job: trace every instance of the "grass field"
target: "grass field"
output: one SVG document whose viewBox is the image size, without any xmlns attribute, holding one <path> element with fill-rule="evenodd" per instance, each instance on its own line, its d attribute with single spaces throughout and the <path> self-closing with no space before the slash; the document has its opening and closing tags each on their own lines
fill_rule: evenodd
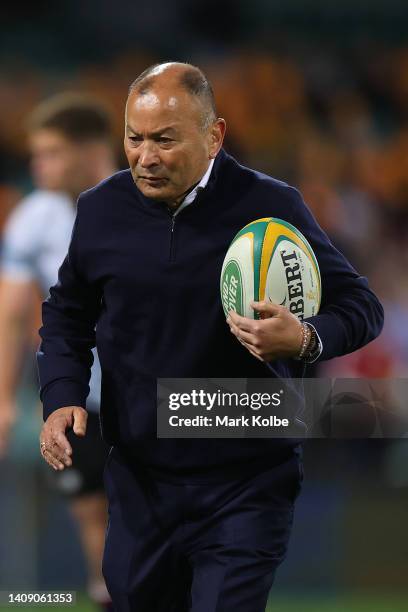
<svg viewBox="0 0 408 612">
<path fill-rule="evenodd" d="M 345 596 L 343 597 L 321 597 L 317 595 L 313 597 L 309 594 L 302 597 L 279 597 L 271 600 L 266 612 L 407 612 L 408 608 L 408 592 L 407 595 L 398 597 L 394 594 L 378 596 L 368 595 Z M 78 594 L 76 606 L 71 607 L 61 606 L 57 608 L 51 607 L 23 607 L 25 612 L 45 612 L 57 609 L 75 610 L 75 612 L 97 612 L 97 608 L 92 605 L 86 597 Z M 2 606 L 1 609 L 12 609 L 8 606 Z"/>
</svg>

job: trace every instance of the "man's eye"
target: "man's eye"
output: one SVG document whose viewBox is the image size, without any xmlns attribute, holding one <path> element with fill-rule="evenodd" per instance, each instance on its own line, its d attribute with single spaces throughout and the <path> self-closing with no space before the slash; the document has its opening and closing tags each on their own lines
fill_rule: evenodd
<svg viewBox="0 0 408 612">
<path fill-rule="evenodd" d="M 136 136 L 128 136 L 128 139 L 133 143 L 139 143 L 143 140 L 140 137 Z"/>
<path fill-rule="evenodd" d="M 172 142 L 172 139 L 170 138 L 165 137 L 161 137 L 158 139 L 160 143 L 167 144 Z"/>
</svg>

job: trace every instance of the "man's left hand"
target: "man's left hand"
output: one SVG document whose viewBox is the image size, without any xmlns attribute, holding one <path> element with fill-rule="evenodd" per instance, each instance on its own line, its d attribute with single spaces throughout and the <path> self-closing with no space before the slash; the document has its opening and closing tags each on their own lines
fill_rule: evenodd
<svg viewBox="0 0 408 612">
<path fill-rule="evenodd" d="M 235 311 L 230 311 L 227 320 L 231 331 L 253 356 L 262 361 L 267 362 L 281 358 L 295 357 L 299 354 L 302 343 L 302 332 L 300 320 L 285 307 L 268 302 L 251 302 L 252 308 L 260 314 L 261 320 L 255 320 L 238 315 Z"/>
</svg>

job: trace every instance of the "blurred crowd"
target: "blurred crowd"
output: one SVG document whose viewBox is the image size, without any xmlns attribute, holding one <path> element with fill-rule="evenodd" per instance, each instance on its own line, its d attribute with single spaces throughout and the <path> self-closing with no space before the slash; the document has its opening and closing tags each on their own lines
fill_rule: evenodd
<svg viewBox="0 0 408 612">
<path fill-rule="evenodd" d="M 240 160 L 298 187 L 320 223 L 334 242 L 369 279 L 372 286 L 382 299 L 386 312 L 386 329 L 378 340 L 354 355 L 332 362 L 327 370 L 331 375 L 379 377 L 404 376 L 408 373 L 408 284 L 405 279 L 408 251 L 408 48 L 364 45 L 346 53 L 327 49 L 324 55 L 299 44 L 291 54 L 276 54 L 237 50 L 213 58 L 207 55 L 199 62 L 213 82 L 219 113 L 227 119 L 228 127 L 227 149 Z M 121 148 L 124 102 L 128 85 L 140 71 L 160 58 L 146 52 L 126 52 L 102 64 L 85 64 L 73 71 L 60 72 L 40 70 L 26 60 L 9 65 L 0 75 L 0 104 L 3 110 L 0 116 L 0 228 L 10 210 L 30 185 L 27 161 L 25 125 L 26 117 L 37 103 L 51 93 L 64 90 L 86 92 L 98 97 L 113 113 L 117 151 L 121 165 L 125 165 Z"/>
</svg>

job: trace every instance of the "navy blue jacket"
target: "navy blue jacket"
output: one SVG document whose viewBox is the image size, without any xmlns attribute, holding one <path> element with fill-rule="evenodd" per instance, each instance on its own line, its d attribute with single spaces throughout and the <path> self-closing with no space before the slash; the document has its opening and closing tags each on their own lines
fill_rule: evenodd
<svg viewBox="0 0 408 612">
<path fill-rule="evenodd" d="M 219 291 L 220 272 L 226 251 L 235 234 L 245 225 L 257 218 L 275 216 L 290 222 L 306 236 L 314 249 L 322 274 L 322 300 L 320 313 L 310 319 L 321 337 L 324 349 L 320 359 L 328 359 L 356 350 L 377 336 L 383 324 L 383 309 L 366 282 L 334 247 L 314 219 L 297 189 L 240 165 L 222 150 L 217 157 L 207 186 L 190 205 L 173 218 L 165 205 L 148 199 L 136 188 L 129 170 L 119 172 L 80 196 L 77 215 L 68 254 L 59 271 L 59 279 L 43 306 L 42 342 L 38 356 L 44 417 L 60 407 L 74 405 L 85 406 L 92 356 L 91 349 L 96 343 L 102 368 L 101 419 L 105 439 L 145 465 L 186 476 L 224 466 L 250 465 L 258 461 L 276 463 L 295 448 L 295 440 L 156 440 L 156 378 L 213 377 L 224 378 L 297 377 L 302 374 L 301 365 L 293 359 L 274 361 L 269 368 L 249 354 L 231 334 L 223 313 Z"/>
</svg>

